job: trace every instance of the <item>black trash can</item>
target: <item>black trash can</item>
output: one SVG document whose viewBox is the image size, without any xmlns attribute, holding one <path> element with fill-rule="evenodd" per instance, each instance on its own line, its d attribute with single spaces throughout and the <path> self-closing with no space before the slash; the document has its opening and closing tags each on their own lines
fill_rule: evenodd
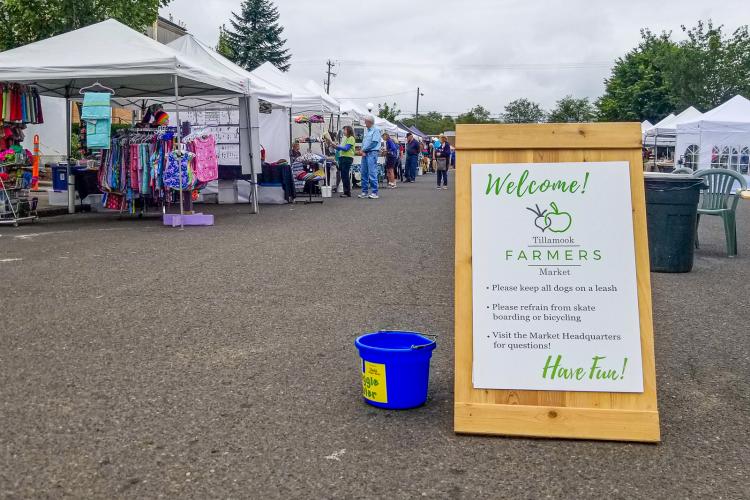
<svg viewBox="0 0 750 500">
<path fill-rule="evenodd" d="M 700 191 L 704 186 L 704 180 L 689 174 L 676 174 L 644 173 L 650 260 L 651 272 L 689 273 L 693 266 L 697 213 Z"/>
</svg>

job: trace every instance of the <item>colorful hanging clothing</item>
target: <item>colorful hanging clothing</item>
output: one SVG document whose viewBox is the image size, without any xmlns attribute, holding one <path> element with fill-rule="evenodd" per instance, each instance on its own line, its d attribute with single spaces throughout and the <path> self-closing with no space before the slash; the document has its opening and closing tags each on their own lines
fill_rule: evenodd
<svg viewBox="0 0 750 500">
<path fill-rule="evenodd" d="M 175 190 L 181 190 L 186 191 L 191 190 L 195 187 L 196 181 L 191 163 L 195 156 L 191 153 L 187 152 L 174 151 L 169 154 L 166 168 L 163 177 L 165 187 Z"/>
<path fill-rule="evenodd" d="M 38 124 L 43 123 L 43 115 L 41 105 L 41 100 L 38 91 L 35 87 L 17 84 L 0 83 L 0 121 L 7 123 L 25 124 L 26 123 Z"/>
<path fill-rule="evenodd" d="M 195 153 L 195 176 L 199 182 L 208 182 L 218 179 L 218 160 L 216 152 L 216 141 L 212 135 L 205 135 L 197 138 L 189 143 L 189 150 Z"/>
</svg>

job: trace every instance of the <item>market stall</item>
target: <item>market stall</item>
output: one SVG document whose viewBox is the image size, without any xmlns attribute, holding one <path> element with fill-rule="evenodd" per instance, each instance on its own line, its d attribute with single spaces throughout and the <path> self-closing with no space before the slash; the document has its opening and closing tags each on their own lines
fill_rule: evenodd
<svg viewBox="0 0 750 500">
<path fill-rule="evenodd" d="M 661 171 L 670 171 L 674 168 L 675 152 L 672 148 L 676 145 L 677 124 L 693 121 L 703 115 L 699 110 L 691 106 L 686 109 L 677 115 L 672 114 L 655 125 L 646 130 L 644 134 L 644 144 L 654 146 L 654 166 Z M 662 155 L 659 155 L 659 148 L 663 149 Z"/>
<path fill-rule="evenodd" d="M 709 168 L 726 168 L 734 170 L 744 175 L 750 180 L 750 101 L 739 95 L 695 119 L 677 124 L 676 129 L 676 156 L 682 159 L 684 166 L 698 170 Z"/>
<path fill-rule="evenodd" d="M 208 112 L 206 105 L 193 106 L 193 102 L 183 103 L 183 107 L 188 107 L 183 119 L 199 130 L 208 131 L 217 135 L 219 170 L 219 180 L 209 184 L 203 193 L 216 195 L 218 203 L 230 203 L 245 202 L 249 198 L 256 199 L 258 187 L 256 182 L 247 181 L 247 167 L 241 163 L 247 161 L 248 135 L 241 133 L 246 121 L 244 114 L 238 111 L 244 110 L 250 97 L 214 100 Z M 257 139 L 261 149 L 261 161 L 276 164 L 281 160 L 288 159 L 290 142 L 288 120 L 288 112 L 292 105 L 292 92 L 274 86 L 255 77 L 249 72 L 225 58 L 207 45 L 190 35 L 186 35 L 172 42 L 168 46 L 198 62 L 204 67 L 216 72 L 231 75 L 246 82 L 249 96 L 257 97 L 258 118 Z M 267 170 L 264 162 L 260 170 Z"/>
<path fill-rule="evenodd" d="M 90 95 L 104 99 L 95 118 L 82 120 L 95 126 L 95 136 L 103 143 L 112 143 L 105 129 L 108 122 L 106 110 L 115 100 L 126 101 L 135 107 L 137 101 L 156 100 L 174 109 L 176 122 L 180 123 L 179 113 L 184 99 L 231 99 L 250 94 L 247 81 L 229 73 L 206 67 L 192 58 L 145 36 L 114 20 L 108 20 L 87 27 L 1 53 L 0 58 L 0 73 L 4 81 L 35 86 L 41 95 L 65 98 L 67 103 L 67 128 L 70 132 L 70 104 L 74 101 L 84 101 Z M 253 142 L 252 125 L 247 127 L 249 150 L 248 167 L 252 176 L 259 165 L 259 154 L 254 154 L 253 149 L 258 149 L 257 138 Z M 180 154 L 185 151 L 181 129 L 177 126 L 171 139 Z M 184 221 L 185 189 L 179 189 L 180 224 Z M 69 186 L 69 211 L 74 211 L 72 190 Z M 249 122 L 252 118 L 252 106 L 248 105 L 244 111 Z M 188 173 L 181 169 L 176 177 L 182 179 Z M 109 151 L 109 147 L 100 144 L 98 148 Z M 70 139 L 66 151 L 70 157 Z M 102 162 L 108 155 L 101 155 Z M 86 88 L 94 91 L 86 94 Z"/>
</svg>

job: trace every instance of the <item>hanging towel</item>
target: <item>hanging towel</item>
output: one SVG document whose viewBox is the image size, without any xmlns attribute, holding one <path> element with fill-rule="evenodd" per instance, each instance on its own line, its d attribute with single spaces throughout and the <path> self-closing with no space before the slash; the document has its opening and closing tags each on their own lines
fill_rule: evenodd
<svg viewBox="0 0 750 500">
<path fill-rule="evenodd" d="M 83 106 L 81 114 L 81 119 L 86 121 L 87 133 L 87 147 L 90 149 L 108 149 L 110 146 L 111 122 L 111 94 L 107 92 L 86 92 L 84 96 Z"/>
</svg>

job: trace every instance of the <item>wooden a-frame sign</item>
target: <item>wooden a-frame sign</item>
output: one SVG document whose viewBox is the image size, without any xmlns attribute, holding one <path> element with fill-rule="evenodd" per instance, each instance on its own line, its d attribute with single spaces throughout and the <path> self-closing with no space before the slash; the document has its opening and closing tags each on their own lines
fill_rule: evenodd
<svg viewBox="0 0 750 500">
<path fill-rule="evenodd" d="M 660 440 L 656 392 L 651 293 L 640 127 L 638 123 L 590 124 L 457 125 L 456 138 L 455 308 L 455 387 L 454 428 L 456 433 L 539 437 L 656 442 Z M 474 388 L 473 380 L 472 194 L 471 165 L 536 163 L 609 162 L 629 162 L 637 295 L 637 314 L 639 318 L 643 392 L 596 392 L 496 389 Z"/>
</svg>

